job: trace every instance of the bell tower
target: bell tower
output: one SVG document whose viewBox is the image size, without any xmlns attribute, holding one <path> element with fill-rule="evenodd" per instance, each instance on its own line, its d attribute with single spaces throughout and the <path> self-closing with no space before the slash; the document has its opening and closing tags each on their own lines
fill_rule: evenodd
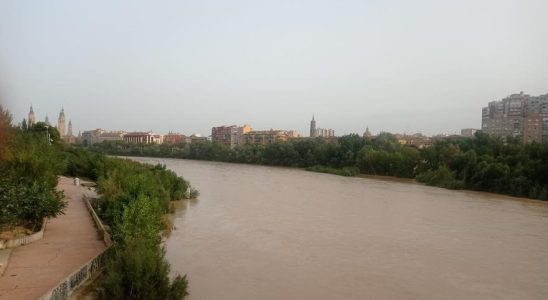
<svg viewBox="0 0 548 300">
<path fill-rule="evenodd" d="M 74 136 L 73 135 L 72 127 L 72 123 L 71 120 L 69 120 L 67 132 L 67 136 L 70 137 Z"/>
<path fill-rule="evenodd" d="M 66 132 L 65 119 L 64 108 L 62 108 L 60 113 L 59 115 L 57 128 L 61 137 L 64 137 Z"/>
<path fill-rule="evenodd" d="M 28 126 L 33 126 L 35 123 L 35 116 L 32 105 L 30 107 L 30 111 L 28 115 Z"/>
</svg>

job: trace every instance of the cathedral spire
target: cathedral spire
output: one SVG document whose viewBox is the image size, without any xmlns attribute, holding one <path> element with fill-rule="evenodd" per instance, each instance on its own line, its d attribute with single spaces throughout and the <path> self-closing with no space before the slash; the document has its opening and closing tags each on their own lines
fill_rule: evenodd
<svg viewBox="0 0 548 300">
<path fill-rule="evenodd" d="M 312 119 L 310 123 L 310 137 L 316 137 L 316 122 L 314 118 L 314 112 L 313 115 Z"/>
</svg>

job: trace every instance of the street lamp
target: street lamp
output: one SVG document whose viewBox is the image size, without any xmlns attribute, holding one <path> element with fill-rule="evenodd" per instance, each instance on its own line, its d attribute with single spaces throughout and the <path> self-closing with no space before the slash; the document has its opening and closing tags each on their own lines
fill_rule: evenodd
<svg viewBox="0 0 548 300">
<path fill-rule="evenodd" d="M 47 140 L 49 146 L 51 143 L 51 142 L 49 134 L 49 126 L 47 125 L 45 125 L 47 134 L 46 137 L 47 135 Z"/>
</svg>

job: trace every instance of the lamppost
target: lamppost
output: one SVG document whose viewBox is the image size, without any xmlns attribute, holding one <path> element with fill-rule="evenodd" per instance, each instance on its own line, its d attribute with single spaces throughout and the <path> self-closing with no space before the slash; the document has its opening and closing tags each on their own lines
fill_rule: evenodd
<svg viewBox="0 0 548 300">
<path fill-rule="evenodd" d="M 46 134 L 48 145 L 52 144 L 51 143 L 49 133 L 49 126 L 47 125 L 45 125 L 46 129 L 47 135 Z"/>
</svg>

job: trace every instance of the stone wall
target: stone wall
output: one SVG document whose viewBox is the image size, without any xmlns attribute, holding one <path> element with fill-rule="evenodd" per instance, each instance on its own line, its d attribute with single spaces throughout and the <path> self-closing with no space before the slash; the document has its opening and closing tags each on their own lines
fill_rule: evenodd
<svg viewBox="0 0 548 300">
<path fill-rule="evenodd" d="M 46 221 L 44 220 L 43 219 L 42 225 L 40 231 L 37 232 L 20 238 L 5 240 L 0 240 L 0 249 L 12 248 L 31 243 L 38 240 L 42 239 L 44 231 L 46 225 Z"/>
</svg>

